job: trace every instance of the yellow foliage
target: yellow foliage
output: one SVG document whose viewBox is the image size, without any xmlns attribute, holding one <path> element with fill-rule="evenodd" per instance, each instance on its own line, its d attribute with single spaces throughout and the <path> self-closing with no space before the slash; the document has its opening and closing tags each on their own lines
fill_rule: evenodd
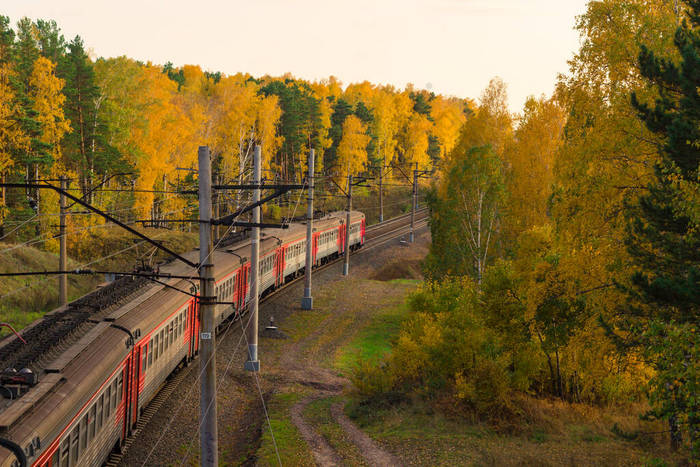
<svg viewBox="0 0 700 467">
<path fill-rule="evenodd" d="M 8 64 L 0 64 L 0 174 L 4 174 L 13 164 L 11 153 L 12 148 L 27 150 L 29 144 L 29 139 L 22 131 L 16 120 L 19 110 L 10 82 L 13 73 Z"/>
<path fill-rule="evenodd" d="M 371 137 L 367 135 L 367 127 L 360 119 L 353 115 L 351 115 L 346 118 L 342 128 L 342 138 L 337 150 L 338 158 L 337 162 L 340 170 L 340 175 L 354 175 L 362 171 L 367 163 L 368 158 L 366 149 Z"/>
<path fill-rule="evenodd" d="M 51 145 L 51 154 L 54 161 L 62 163 L 61 156 L 60 143 L 65 133 L 70 132 L 70 122 L 65 119 L 63 109 L 65 97 L 61 92 L 65 81 L 55 76 L 55 63 L 44 57 L 39 57 L 34 64 L 30 80 L 31 95 L 34 101 L 34 109 L 37 113 L 36 120 L 41 124 L 41 132 L 40 141 Z"/>
</svg>

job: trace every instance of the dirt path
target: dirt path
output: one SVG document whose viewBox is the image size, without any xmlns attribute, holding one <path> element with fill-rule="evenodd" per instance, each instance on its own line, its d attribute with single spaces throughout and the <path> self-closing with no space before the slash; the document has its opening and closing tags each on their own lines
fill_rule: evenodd
<svg viewBox="0 0 700 467">
<path fill-rule="evenodd" d="M 344 459 L 304 416 L 305 409 L 314 401 L 341 395 L 350 385 L 349 381 L 332 368 L 332 357 L 338 349 L 353 338 L 356 332 L 366 323 L 370 321 L 374 310 L 396 305 L 403 300 L 403 293 L 377 294 L 377 284 L 360 278 L 370 277 L 377 278 L 387 273 L 387 265 L 393 265 L 403 257 L 420 256 L 424 253 L 425 243 L 415 251 L 402 248 L 393 248 L 386 251 L 367 252 L 372 259 L 370 266 L 360 271 L 355 270 L 355 276 L 334 282 L 332 288 L 326 287 L 321 290 L 318 308 L 329 313 L 314 327 L 310 327 L 305 335 L 296 341 L 285 346 L 279 357 L 276 369 L 279 378 L 291 386 L 297 384 L 311 389 L 311 393 L 292 406 L 289 414 L 292 422 L 308 445 L 318 465 L 339 465 Z M 401 465 L 397 458 L 380 447 L 350 421 L 343 411 L 343 403 L 336 403 L 331 408 L 331 416 L 342 430 L 347 441 L 353 445 L 369 465 L 392 466 Z M 393 269 L 388 275 L 393 275 Z"/>
<path fill-rule="evenodd" d="M 383 466 L 397 466 L 402 464 L 393 455 L 382 449 L 363 432 L 344 414 L 344 403 L 336 403 L 332 405 L 331 410 L 333 417 L 349 436 L 350 440 L 357 446 L 365 459 L 370 465 Z"/>
<path fill-rule="evenodd" d="M 317 399 L 324 397 L 324 394 L 318 393 L 313 396 L 309 396 L 294 405 L 290 411 L 291 419 L 310 448 L 317 464 L 321 466 L 338 466 L 343 464 L 339 456 L 326 440 L 311 425 L 304 420 L 303 413 L 304 409 L 312 402 Z"/>
</svg>

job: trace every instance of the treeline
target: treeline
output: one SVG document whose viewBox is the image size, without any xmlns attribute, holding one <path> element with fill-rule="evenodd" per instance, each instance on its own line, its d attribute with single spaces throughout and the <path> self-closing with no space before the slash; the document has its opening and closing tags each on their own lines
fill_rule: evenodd
<svg viewBox="0 0 700 467">
<path fill-rule="evenodd" d="M 198 145 L 208 145 L 213 153 L 215 170 L 226 180 L 242 180 L 250 172 L 253 145 L 262 144 L 264 176 L 270 180 L 300 181 L 305 175 L 308 149 L 315 148 L 317 171 L 339 177 L 357 173 L 376 174 L 382 165 L 416 166 L 429 170 L 452 149 L 471 105 L 470 101 L 412 89 L 410 85 L 404 90 L 368 83 L 351 84 L 344 88 L 334 77 L 313 83 L 289 76 L 256 78 L 246 74 L 229 75 L 203 71 L 197 66 L 174 67 L 171 63 L 160 66 L 123 57 L 92 59 L 80 37 L 66 42 L 56 22 L 22 18 L 13 29 L 8 18 L 0 16 L 0 176 L 6 181 L 29 182 L 67 176 L 86 199 L 104 209 L 135 218 L 162 218 L 171 213 L 194 208 L 184 198 L 168 193 L 179 183 L 192 182 L 192 174 L 177 169 L 195 167 Z M 55 229 L 56 196 L 43 190 L 2 191 L 0 218 L 7 227 L 37 214 L 37 234 Z M 71 223 L 100 222 L 86 217 Z"/>
<path fill-rule="evenodd" d="M 368 403 L 421 396 L 442 403 L 450 399 L 457 411 L 473 411 L 485 417 L 518 414 L 517 395 L 529 394 L 595 404 L 623 404 L 633 401 L 649 401 L 648 417 L 666 419 L 673 447 L 690 446 L 694 460 L 700 455 L 700 387 L 698 380 L 700 356 L 700 94 L 700 1 L 668 2 L 660 0 L 591 1 L 576 25 L 581 35 L 581 49 L 570 61 L 569 73 L 560 76 L 554 96 L 528 99 L 520 116 L 508 113 L 504 84 L 495 79 L 483 93 L 477 109 L 467 120 L 430 197 L 433 244 L 424 268 L 432 281 L 414 295 L 410 304 L 415 313 L 405 325 L 389 359 L 360 369 L 354 377 L 361 396 Z"/>
</svg>

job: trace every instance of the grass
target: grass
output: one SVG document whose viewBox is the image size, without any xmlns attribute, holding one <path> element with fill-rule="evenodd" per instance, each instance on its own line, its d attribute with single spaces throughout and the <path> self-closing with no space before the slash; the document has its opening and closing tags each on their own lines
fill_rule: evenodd
<svg viewBox="0 0 700 467">
<path fill-rule="evenodd" d="M 27 276 L 5 277 L 0 281 L 0 321 L 8 322 L 18 330 L 23 328 L 42 316 L 46 312 L 56 307 L 58 302 L 58 276 L 37 276 Z M 58 258 L 56 254 L 40 250 L 33 247 L 24 247 L 10 250 L 13 245 L 5 244 L 0 244 L 0 250 L 6 250 L 0 254 L 0 272 L 39 271 L 45 271 L 56 270 L 58 266 Z M 87 276 L 69 276 L 69 293 L 71 300 L 88 292 L 99 282 L 98 278 Z M 10 330 L 2 329 L 0 335 L 6 335 Z M 69 261 L 69 267 L 76 266 L 74 262 Z"/>
<path fill-rule="evenodd" d="M 384 357 L 391 349 L 392 342 L 396 339 L 402 322 L 409 312 L 406 303 L 397 306 L 384 309 L 376 310 L 367 324 L 359 330 L 353 339 L 336 351 L 333 366 L 343 374 L 347 374 L 361 362 L 370 361 L 377 361 Z"/>
<path fill-rule="evenodd" d="M 407 464 L 416 465 L 656 465 L 675 464 L 673 457 L 661 444 L 643 445 L 618 438 L 612 435 L 609 429 L 599 426 L 598 413 L 592 413 L 588 419 L 584 416 L 574 424 L 564 423 L 564 432 L 544 425 L 525 427 L 523 433 L 509 433 L 499 432 L 489 425 L 456 417 L 449 417 L 432 409 L 429 405 L 416 402 L 387 408 L 373 407 L 371 411 L 356 407 L 350 409 L 351 414 L 362 429 L 381 444 L 387 446 Z M 565 407 L 558 407 L 557 411 L 562 419 L 572 418 Z M 634 414 L 620 414 L 615 416 L 635 418 Z"/>
<path fill-rule="evenodd" d="M 58 306 L 58 276 L 27 276 L 5 277 L 0 281 L 0 321 L 11 323 L 18 331 Z M 94 234 L 83 236 L 79 242 L 69 243 L 69 254 L 68 267 L 72 269 L 135 244 L 134 236 L 119 229 L 111 228 L 95 229 Z M 58 267 L 58 254 L 30 246 L 15 248 L 12 244 L 0 243 L 0 272 L 41 271 L 55 271 Z M 140 245 L 105 261 L 93 264 L 89 267 L 118 271 L 131 271 L 141 258 L 150 258 L 153 248 Z M 161 240 L 167 246 L 178 252 L 183 252 L 193 249 L 197 242 L 196 234 L 174 231 L 146 229 L 147 234 Z M 68 275 L 69 300 L 74 300 L 88 293 L 104 280 L 101 276 L 86 276 Z M 0 337 L 8 334 L 10 330 L 0 329 Z"/>
<path fill-rule="evenodd" d="M 274 466 L 279 465 L 275 448 L 275 442 L 280 458 L 284 460 L 284 465 L 307 466 L 314 466 L 313 458 L 305 442 L 292 422 L 289 416 L 289 411 L 292 406 L 304 397 L 300 389 L 300 392 L 288 393 L 280 393 L 273 395 L 267 405 L 268 414 L 274 435 L 274 444 L 268 425 L 264 424 L 261 445 L 257 453 L 257 465 L 264 466 Z"/>
</svg>

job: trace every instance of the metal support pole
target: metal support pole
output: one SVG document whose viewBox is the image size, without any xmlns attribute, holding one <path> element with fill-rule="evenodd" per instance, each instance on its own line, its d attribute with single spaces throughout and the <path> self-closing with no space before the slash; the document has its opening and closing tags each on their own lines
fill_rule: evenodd
<svg viewBox="0 0 700 467">
<path fill-rule="evenodd" d="M 383 159 L 382 166 L 380 167 L 379 178 L 379 221 L 380 223 L 384 221 L 383 202 L 383 173 L 385 162 L 385 156 Z"/>
<path fill-rule="evenodd" d="M 345 249 L 343 272 L 343 276 L 347 276 L 349 273 L 350 241 L 350 224 L 351 220 L 352 200 L 352 175 L 348 175 L 348 189 L 347 196 L 348 200 L 346 222 Z"/>
<path fill-rule="evenodd" d="M 304 295 L 301 304 L 303 310 L 312 310 L 313 306 L 313 298 L 311 293 L 312 281 L 312 271 L 313 253 L 312 248 L 313 226 L 313 205 L 315 152 L 312 148 L 309 153 L 308 164 L 308 187 L 307 210 L 306 256 L 305 269 L 305 280 Z"/>
<path fill-rule="evenodd" d="M 417 169 L 413 171 L 413 183 L 412 202 L 411 223 L 409 239 L 410 243 L 414 243 L 414 235 L 415 217 L 417 206 L 417 185 L 418 171 Z"/>
<path fill-rule="evenodd" d="M 211 303 L 216 301 L 212 259 L 211 254 L 213 248 L 212 237 L 212 230 L 210 222 L 212 216 L 211 165 L 209 148 L 205 146 L 200 146 L 198 152 L 199 174 L 199 202 L 200 272 L 201 276 L 199 301 L 200 305 L 201 329 L 200 336 L 200 374 L 201 380 L 200 387 L 201 391 L 200 400 L 200 465 L 207 466 L 218 466 L 218 444 L 217 421 L 215 337 L 215 306 Z"/>
<path fill-rule="evenodd" d="M 59 271 L 67 271 L 67 250 L 66 227 L 66 210 L 67 205 L 65 195 L 61 192 L 59 204 L 60 206 L 59 229 Z M 68 279 L 67 274 L 61 274 L 59 277 L 59 306 L 63 306 L 67 304 L 68 298 Z M 67 189 L 67 179 L 61 175 L 60 180 L 61 188 L 64 193 Z"/>
<path fill-rule="evenodd" d="M 250 275 L 251 286 L 250 290 L 251 304 L 251 317 L 246 331 L 248 344 L 248 359 L 244 365 L 244 369 L 250 371 L 257 372 L 260 368 L 258 357 L 258 316 L 259 294 L 259 257 L 260 227 L 253 227 L 252 234 L 251 270 Z M 261 183 L 261 148 L 258 144 L 254 150 L 254 165 L 253 184 L 258 185 Z M 253 223 L 260 223 L 260 206 L 253 208 Z M 261 191 L 259 187 L 253 190 L 253 203 L 259 202 Z"/>
</svg>

